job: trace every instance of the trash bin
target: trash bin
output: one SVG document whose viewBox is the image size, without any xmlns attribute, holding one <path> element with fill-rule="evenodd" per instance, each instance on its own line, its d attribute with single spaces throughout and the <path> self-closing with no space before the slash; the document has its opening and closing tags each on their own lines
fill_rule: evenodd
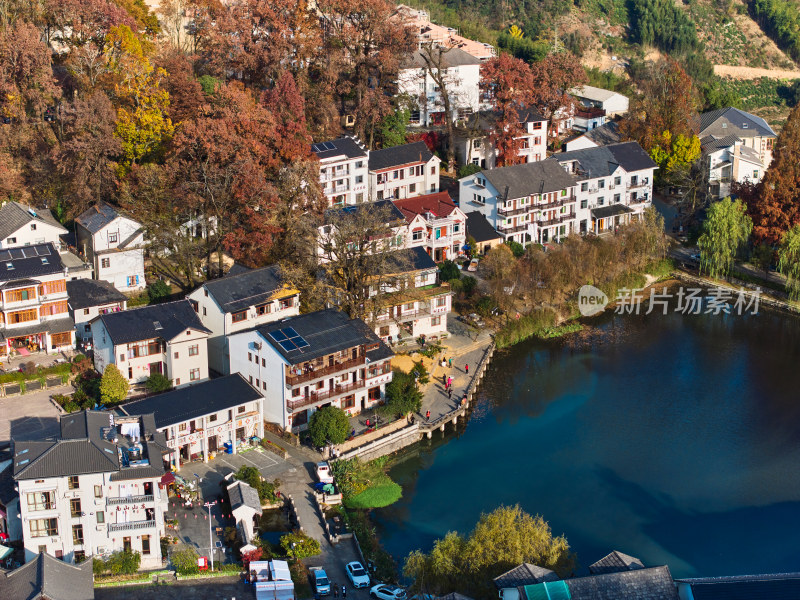
<svg viewBox="0 0 800 600">
<path fill-rule="evenodd" d="M 226 442 L 222 445 L 224 445 L 225 451 L 228 455 L 233 453 L 233 447 L 231 442 Z"/>
</svg>

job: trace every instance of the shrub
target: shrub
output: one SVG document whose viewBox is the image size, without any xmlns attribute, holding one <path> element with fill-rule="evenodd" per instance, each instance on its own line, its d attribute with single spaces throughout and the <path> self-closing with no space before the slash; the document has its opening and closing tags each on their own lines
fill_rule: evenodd
<svg viewBox="0 0 800 600">
<path fill-rule="evenodd" d="M 177 573 L 181 575 L 189 575 L 199 573 L 198 561 L 199 555 L 192 547 L 185 547 L 171 554 L 171 561 Z"/>
<path fill-rule="evenodd" d="M 141 560 L 141 556 L 139 552 L 127 550 L 116 552 L 103 562 L 105 570 L 109 571 L 114 575 L 128 575 L 136 573 L 139 568 Z M 95 567 L 93 563 L 93 571 Z"/>
<path fill-rule="evenodd" d="M 274 502 L 277 498 L 275 493 L 276 485 L 267 481 L 262 478 L 260 473 L 257 468 L 250 466 L 241 466 L 234 476 L 237 480 L 241 480 L 251 486 L 257 491 L 262 502 Z"/>
<path fill-rule="evenodd" d="M 298 559 L 302 559 L 317 555 L 321 553 L 320 542 L 301 533 L 291 533 L 285 535 L 280 538 L 280 545 L 288 555 Z"/>
<path fill-rule="evenodd" d="M 480 166 L 471 163 L 459 167 L 458 172 L 458 177 L 461 178 L 480 172 L 481 170 Z"/>
<path fill-rule="evenodd" d="M 171 294 L 170 286 L 165 281 L 157 280 L 148 286 L 147 293 L 150 303 L 157 303 L 162 302 L 168 298 Z"/>
<path fill-rule="evenodd" d="M 172 385 L 171 380 L 161 373 L 153 373 L 147 378 L 145 385 L 148 390 L 153 393 L 159 393 L 171 389 Z"/>
<path fill-rule="evenodd" d="M 457 280 L 461 278 L 461 272 L 456 263 L 450 260 L 444 260 L 439 266 L 440 281 L 446 281 Z"/>
<path fill-rule="evenodd" d="M 423 395 L 417 386 L 413 375 L 394 369 L 392 381 L 386 385 L 386 410 L 394 414 L 406 415 L 410 413 L 420 412 L 421 408 Z"/>
<path fill-rule="evenodd" d="M 523 256 L 525 252 L 525 249 L 523 245 L 519 243 L 512 240 L 509 240 L 505 242 L 511 250 L 515 258 L 519 258 Z"/>
<path fill-rule="evenodd" d="M 461 286 L 461 290 L 465 296 L 471 296 L 475 290 L 477 286 L 477 278 L 470 276 L 465 276 L 460 280 Z"/>
<path fill-rule="evenodd" d="M 129 384 L 117 367 L 113 363 L 106 366 L 100 384 L 100 396 L 101 402 L 105 405 L 118 403 L 126 398 L 129 388 Z"/>
<path fill-rule="evenodd" d="M 316 447 L 322 447 L 329 443 L 334 444 L 339 444 L 344 442 L 347 438 L 350 428 L 349 420 L 346 413 L 342 409 L 331 406 L 327 406 L 316 411 L 311 417 L 309 424 L 309 431 L 312 442 Z"/>
<path fill-rule="evenodd" d="M 490 296 L 483 296 L 476 302 L 475 307 L 477 312 L 484 317 L 489 315 L 492 309 L 496 304 Z"/>
<path fill-rule="evenodd" d="M 429 377 L 429 373 L 427 369 L 422 361 L 414 362 L 414 366 L 411 372 L 411 375 L 416 377 L 419 384 L 426 385 L 430 381 Z"/>
</svg>

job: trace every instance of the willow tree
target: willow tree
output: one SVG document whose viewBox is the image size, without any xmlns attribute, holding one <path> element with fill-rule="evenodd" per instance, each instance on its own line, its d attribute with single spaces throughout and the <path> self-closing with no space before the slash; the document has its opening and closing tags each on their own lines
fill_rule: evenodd
<svg viewBox="0 0 800 600">
<path fill-rule="evenodd" d="M 800 299 L 800 225 L 796 225 L 784 235 L 778 254 L 778 268 L 781 273 L 786 276 L 786 290 L 792 300 L 796 300 Z"/>
<path fill-rule="evenodd" d="M 701 269 L 709 274 L 713 278 L 717 278 L 728 273 L 733 265 L 736 255 L 748 240 L 753 228 L 753 222 L 747 214 L 745 205 L 738 199 L 733 201 L 728 197 L 711 205 L 708 211 L 702 234 L 699 239 Z"/>
</svg>

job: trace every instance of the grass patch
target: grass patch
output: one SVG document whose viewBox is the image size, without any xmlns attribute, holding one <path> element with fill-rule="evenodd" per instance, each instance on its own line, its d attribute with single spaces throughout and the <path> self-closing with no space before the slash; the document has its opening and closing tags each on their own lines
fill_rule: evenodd
<svg viewBox="0 0 800 600">
<path fill-rule="evenodd" d="M 387 475 L 386 468 L 388 461 L 388 457 L 383 457 L 370 462 L 362 462 L 357 458 L 335 461 L 332 467 L 336 480 L 343 495 L 343 500 L 346 507 L 351 508 L 365 509 L 385 507 L 399 500 L 402 495 L 402 488 Z"/>
<path fill-rule="evenodd" d="M 388 478 L 388 476 L 384 476 L 386 481 L 379 483 L 374 483 L 363 492 L 345 500 L 346 507 L 359 509 L 378 508 L 388 506 L 400 499 L 402 495 L 402 488 L 395 482 Z"/>
<path fill-rule="evenodd" d="M 536 334 L 540 339 L 550 339 L 560 337 L 568 334 L 577 332 L 583 330 L 583 325 L 578 322 L 570 322 L 563 325 L 545 328 Z"/>
<path fill-rule="evenodd" d="M 72 367 L 71 363 L 62 363 L 51 367 L 27 369 L 23 372 L 17 371 L 0 375 L 0 384 L 11 383 L 21 383 L 25 381 L 38 380 L 42 380 L 50 376 L 58 376 L 62 378 L 62 382 L 65 382 L 69 377 Z"/>
<path fill-rule="evenodd" d="M 646 273 L 653 276 L 658 280 L 669 278 L 675 269 L 675 265 L 673 260 L 669 258 L 658 260 L 651 263 L 644 269 Z"/>
<path fill-rule="evenodd" d="M 533 336 L 537 336 L 546 329 L 555 327 L 555 313 L 550 309 L 543 309 L 541 310 L 536 310 L 530 314 L 508 322 L 503 328 L 499 330 L 495 336 L 495 342 L 498 349 L 502 349 L 512 346 Z"/>
</svg>

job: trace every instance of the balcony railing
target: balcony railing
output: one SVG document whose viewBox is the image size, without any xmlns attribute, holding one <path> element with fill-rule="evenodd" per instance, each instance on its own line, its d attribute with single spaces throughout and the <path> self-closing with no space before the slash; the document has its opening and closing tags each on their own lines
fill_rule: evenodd
<svg viewBox="0 0 800 600">
<path fill-rule="evenodd" d="M 498 214 L 504 217 L 509 217 L 527 213 L 531 210 L 531 205 L 527 205 L 520 208 L 512 209 L 498 208 Z"/>
<path fill-rule="evenodd" d="M 365 356 L 361 356 L 354 359 L 352 359 L 329 366 L 317 368 L 305 372 L 300 374 L 286 374 L 286 386 L 290 387 L 329 375 L 359 366 L 365 365 Z"/>
<path fill-rule="evenodd" d="M 391 364 L 388 362 L 376 369 L 370 370 L 367 373 L 367 379 L 370 379 L 392 372 Z"/>
<path fill-rule="evenodd" d="M 341 185 L 332 187 L 332 192 L 334 193 L 338 193 L 346 191 L 350 188 L 347 184 L 343 184 Z"/>
<path fill-rule="evenodd" d="M 123 497 L 109 497 L 106 501 L 107 505 L 135 504 L 138 503 L 152 503 L 154 500 L 154 495 L 142 495 Z"/>
<path fill-rule="evenodd" d="M 531 210 L 546 210 L 560 207 L 571 203 L 576 201 L 578 197 L 571 195 L 560 199 L 556 201 L 545 204 L 536 204 L 532 205 Z"/>
<path fill-rule="evenodd" d="M 352 382 L 347 384 L 335 385 L 333 390 L 327 390 L 319 393 L 311 392 L 308 397 L 287 401 L 287 405 L 289 409 L 294 410 L 301 407 L 312 405 L 319 402 L 334 398 L 365 387 L 365 380 L 361 380 L 356 382 Z"/>
<path fill-rule="evenodd" d="M 505 226 L 501 225 L 497 228 L 501 233 L 508 234 L 519 233 L 517 232 L 527 231 L 528 227 L 527 222 L 526 224 L 514 226 Z"/>
<path fill-rule="evenodd" d="M 639 181 L 636 183 L 632 183 L 628 186 L 630 190 L 631 189 L 635 189 L 645 187 L 649 185 L 650 184 L 646 181 Z"/>
<path fill-rule="evenodd" d="M 108 531 L 112 532 L 138 530 L 156 528 L 157 524 L 156 520 L 147 520 L 143 521 L 136 521 L 124 523 L 108 524 Z"/>
<path fill-rule="evenodd" d="M 566 222 L 574 219 L 576 215 L 573 213 L 569 213 L 567 214 L 556 217 L 557 218 L 547 220 L 543 219 L 537 219 L 536 222 L 541 226 L 549 226 L 558 224 Z"/>
</svg>

